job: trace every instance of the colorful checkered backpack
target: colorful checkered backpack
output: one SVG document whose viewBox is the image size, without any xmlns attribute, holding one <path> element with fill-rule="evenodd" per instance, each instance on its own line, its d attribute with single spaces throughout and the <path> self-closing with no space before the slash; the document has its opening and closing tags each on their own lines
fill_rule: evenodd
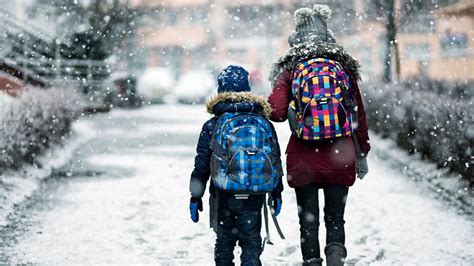
<svg viewBox="0 0 474 266">
<path fill-rule="evenodd" d="M 315 140 L 330 139 L 347 136 L 350 136 L 352 131 L 353 94 L 350 88 L 349 78 L 340 64 L 336 61 L 323 58 L 315 58 L 299 62 L 295 67 L 292 73 L 292 92 L 293 98 L 289 108 L 289 116 L 290 127 L 294 135 L 299 138 L 305 140 Z"/>
<path fill-rule="evenodd" d="M 258 194 L 272 192 L 280 180 L 283 174 L 281 164 L 279 147 L 276 134 L 272 125 L 268 120 L 261 116 L 253 113 L 224 113 L 219 118 L 216 124 L 216 129 L 213 134 L 210 146 L 212 151 L 211 164 L 211 174 L 213 183 L 218 189 L 236 193 Z"/>
</svg>

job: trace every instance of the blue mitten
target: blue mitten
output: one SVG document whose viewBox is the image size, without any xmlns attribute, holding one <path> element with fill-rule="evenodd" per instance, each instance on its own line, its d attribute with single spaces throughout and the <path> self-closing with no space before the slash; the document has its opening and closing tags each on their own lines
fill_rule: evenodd
<svg viewBox="0 0 474 266">
<path fill-rule="evenodd" d="M 276 215 L 274 216 L 278 216 L 281 211 L 282 205 L 282 199 L 281 194 L 277 195 L 273 195 L 272 193 L 273 204 L 272 208 L 273 207 L 271 211 Z"/>
<path fill-rule="evenodd" d="M 191 198 L 189 207 L 190 211 L 191 218 L 194 223 L 197 223 L 199 220 L 199 211 L 203 211 L 202 201 L 201 198 Z"/>
<path fill-rule="evenodd" d="M 282 206 L 282 199 L 280 198 L 276 198 L 275 205 L 275 216 L 278 216 L 280 214 Z"/>
</svg>

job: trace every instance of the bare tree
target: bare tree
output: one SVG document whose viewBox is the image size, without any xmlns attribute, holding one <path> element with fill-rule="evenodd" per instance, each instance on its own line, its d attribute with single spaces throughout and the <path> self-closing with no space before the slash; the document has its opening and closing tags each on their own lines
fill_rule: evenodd
<svg viewBox="0 0 474 266">
<path fill-rule="evenodd" d="M 119 52 L 123 49 L 127 50 L 130 41 L 133 37 L 137 28 L 137 23 L 144 14 L 146 9 L 139 5 L 132 6 L 129 0 L 91 0 L 87 1 L 75 0 L 36 0 L 29 10 L 32 16 L 40 16 L 45 15 L 53 19 L 60 24 L 58 34 L 65 39 L 70 39 L 74 42 L 86 42 L 84 46 L 88 47 L 89 53 L 93 50 L 91 57 L 103 58 L 104 51 L 108 55 Z M 84 37 L 86 40 L 79 40 Z M 103 47 L 93 47 L 98 45 Z"/>
</svg>

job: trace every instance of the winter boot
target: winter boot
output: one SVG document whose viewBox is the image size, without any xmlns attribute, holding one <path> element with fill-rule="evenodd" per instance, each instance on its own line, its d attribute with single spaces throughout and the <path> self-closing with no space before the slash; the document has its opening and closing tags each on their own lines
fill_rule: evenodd
<svg viewBox="0 0 474 266">
<path fill-rule="evenodd" d="M 325 247 L 324 251 L 326 255 L 327 266 L 342 266 L 344 265 L 344 261 L 347 255 L 347 251 L 343 244 L 334 242 L 329 244 Z"/>
<path fill-rule="evenodd" d="M 305 260 L 304 260 L 302 265 L 305 266 L 322 266 L 322 264 L 323 260 L 320 258 L 311 258 L 313 259 Z"/>
</svg>

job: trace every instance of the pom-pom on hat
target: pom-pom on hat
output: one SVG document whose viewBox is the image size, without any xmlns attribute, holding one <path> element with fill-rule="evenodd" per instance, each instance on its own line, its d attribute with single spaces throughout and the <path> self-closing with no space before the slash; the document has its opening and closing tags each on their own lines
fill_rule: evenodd
<svg viewBox="0 0 474 266">
<path fill-rule="evenodd" d="M 327 27 L 327 23 L 331 16 L 331 9 L 326 5 L 315 4 L 312 9 L 310 8 L 301 8 L 295 11 L 294 16 L 295 23 L 296 27 L 296 31 L 291 34 L 288 41 L 291 47 L 299 43 L 311 40 L 317 42 L 335 42 L 334 34 L 331 34 Z"/>
<path fill-rule="evenodd" d="M 327 23 L 331 17 L 332 12 L 328 5 L 324 5 L 316 4 L 313 6 L 313 10 L 315 14 L 321 18 Z"/>
<path fill-rule="evenodd" d="M 230 65 L 223 70 L 217 77 L 218 85 L 217 89 L 218 93 L 227 92 L 247 92 L 251 90 L 248 79 L 249 74 L 243 67 L 234 65 Z"/>
</svg>

